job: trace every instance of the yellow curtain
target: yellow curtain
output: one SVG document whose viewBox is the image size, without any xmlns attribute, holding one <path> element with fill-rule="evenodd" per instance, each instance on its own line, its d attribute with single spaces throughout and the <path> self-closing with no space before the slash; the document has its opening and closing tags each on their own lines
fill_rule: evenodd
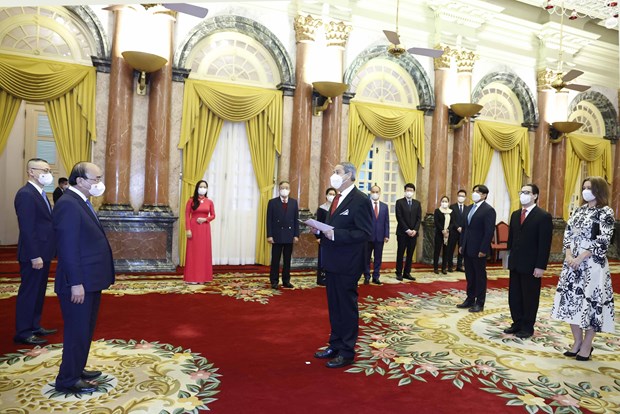
<svg viewBox="0 0 620 414">
<path fill-rule="evenodd" d="M 256 250 L 256 262 L 262 264 L 269 264 L 269 247 L 266 241 L 266 227 L 265 220 L 267 205 L 273 186 L 273 176 L 276 152 L 281 153 L 282 119 L 282 91 L 196 80 L 186 80 L 180 142 L 178 147 L 183 150 L 183 167 L 184 175 L 179 210 L 184 212 L 185 204 L 193 193 L 196 182 L 201 179 L 211 159 L 224 120 L 235 122 L 245 121 L 252 160 L 260 192 L 257 229 Z M 179 252 L 181 265 L 185 264 L 186 241 L 184 229 L 185 225 L 184 214 L 180 213 L 179 228 Z"/>
<path fill-rule="evenodd" d="M 349 110 L 349 131 L 348 160 L 358 168 L 366 160 L 368 152 L 376 136 L 394 141 L 395 151 L 406 182 L 415 182 L 417 174 L 417 164 L 424 166 L 424 120 L 422 111 L 394 107 L 371 103 L 351 102 Z M 415 162 L 417 157 L 418 163 Z"/>
<path fill-rule="evenodd" d="M 21 101 L 9 94 L 5 91 L 0 89 L 0 154 L 2 153 L 7 142 L 10 133 L 18 112 Z"/>
<path fill-rule="evenodd" d="M 472 182 L 476 184 L 484 183 L 489 171 L 494 150 L 500 151 L 503 169 L 511 203 L 511 211 L 519 208 L 519 201 L 518 192 L 522 185 L 522 177 L 523 173 L 530 177 L 531 170 L 528 128 L 487 121 L 477 121 L 474 128 Z"/>
<path fill-rule="evenodd" d="M 611 162 L 611 142 L 599 136 L 593 136 L 578 134 L 568 134 L 567 138 L 565 179 L 564 182 L 564 197 L 563 216 L 564 220 L 568 220 L 570 200 L 580 171 L 581 161 L 586 161 L 589 176 L 602 176 L 607 182 L 611 184 L 613 172 L 613 166 Z"/>
<path fill-rule="evenodd" d="M 91 141 L 96 141 L 95 108 L 96 74 L 95 68 L 75 64 L 47 61 L 24 57 L 0 54 L 0 110 L 6 108 L 9 112 L 14 105 L 19 105 L 19 100 L 24 100 L 45 103 L 54 136 L 59 149 L 60 157 L 68 172 L 76 162 L 89 159 Z M 14 122 L 3 110 L 2 120 L 10 121 L 10 125 L 3 123 L 0 132 L 0 150 L 2 149 Z M 8 93 L 13 99 L 6 97 Z"/>
</svg>

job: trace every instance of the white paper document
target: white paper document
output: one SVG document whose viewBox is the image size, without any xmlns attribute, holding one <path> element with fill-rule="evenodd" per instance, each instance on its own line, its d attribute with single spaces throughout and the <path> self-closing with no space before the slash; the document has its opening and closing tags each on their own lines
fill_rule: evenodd
<svg viewBox="0 0 620 414">
<path fill-rule="evenodd" d="M 299 221 L 302 223 L 315 228 L 321 231 L 325 231 L 333 229 L 334 227 L 321 222 L 313 219 L 309 219 L 305 221 Z"/>
</svg>

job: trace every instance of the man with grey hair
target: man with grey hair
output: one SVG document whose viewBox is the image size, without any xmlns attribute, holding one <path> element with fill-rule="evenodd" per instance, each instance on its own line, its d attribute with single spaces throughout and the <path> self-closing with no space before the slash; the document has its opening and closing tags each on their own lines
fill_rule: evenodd
<svg viewBox="0 0 620 414">
<path fill-rule="evenodd" d="M 372 232 L 372 208 L 366 196 L 353 185 L 357 174 L 354 164 L 343 162 L 336 166 L 330 179 L 331 186 L 338 190 L 327 215 L 326 223 L 334 228 L 322 231 L 320 245 L 322 264 L 326 274 L 326 279 L 328 307 L 331 330 L 328 349 L 314 353 L 316 358 L 330 359 L 326 366 L 330 368 L 340 368 L 352 364 L 355 356 L 354 348 L 357 340 L 359 328 L 358 295 L 357 286 L 364 268 L 367 245 Z"/>
</svg>

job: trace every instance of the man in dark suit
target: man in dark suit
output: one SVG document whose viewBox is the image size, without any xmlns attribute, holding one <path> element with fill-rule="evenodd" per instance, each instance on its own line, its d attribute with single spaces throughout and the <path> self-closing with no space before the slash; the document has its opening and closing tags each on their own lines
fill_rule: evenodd
<svg viewBox="0 0 620 414">
<path fill-rule="evenodd" d="M 27 166 L 28 182 L 16 193 L 14 205 L 18 221 L 19 233 L 17 254 L 20 267 L 21 281 L 16 302 L 16 333 L 13 340 L 17 343 L 32 345 L 39 345 L 48 342 L 40 336 L 56 333 L 57 329 L 45 329 L 40 324 L 48 279 L 50 264 L 55 254 L 55 245 L 52 221 L 52 209 L 46 194 L 43 188 L 53 182 L 50 166 L 44 159 L 35 158 L 28 161 Z"/>
<path fill-rule="evenodd" d="M 330 359 L 326 366 L 330 368 L 340 368 L 352 364 L 355 356 L 354 350 L 359 330 L 358 293 L 357 288 L 360 277 L 363 271 L 367 245 L 372 231 L 372 208 L 366 196 L 354 186 L 357 171 L 351 163 L 344 162 L 335 167 L 334 173 L 330 178 L 331 186 L 338 189 L 339 193 L 333 201 L 326 223 L 334 228 L 322 232 L 320 245 L 323 267 L 326 273 L 328 310 L 331 328 L 329 346 L 326 350 L 315 353 L 315 358 Z"/>
<path fill-rule="evenodd" d="M 415 185 L 411 183 L 407 183 L 404 187 L 405 193 L 405 197 L 396 201 L 395 211 L 397 222 L 397 227 L 396 234 L 397 238 L 396 275 L 397 280 L 401 280 L 405 279 L 412 280 L 416 280 L 411 275 L 411 265 L 417 241 L 417 238 L 422 216 L 420 202 L 413 198 L 415 194 Z M 406 250 L 405 266 L 403 274 L 403 256 Z"/>
<path fill-rule="evenodd" d="M 469 308 L 469 312 L 483 312 L 486 295 L 487 275 L 486 270 L 487 258 L 491 251 L 491 244 L 495 228 L 496 212 L 486 201 L 489 191 L 487 187 L 483 184 L 474 186 L 472 196 L 473 204 L 467 208 L 465 226 L 461 235 L 461 245 L 460 249 L 463 255 L 465 263 L 465 271 L 467 283 L 467 297 L 463 303 L 456 306 L 459 308 Z"/>
<path fill-rule="evenodd" d="M 370 258 L 374 251 L 374 259 L 372 281 L 374 284 L 381 285 L 380 278 L 380 273 L 384 243 L 387 243 L 389 239 L 389 210 L 387 204 L 380 201 L 381 190 L 379 186 L 375 185 L 370 189 L 371 203 L 373 211 L 373 228 L 371 238 L 368 244 L 364 275 L 364 284 L 369 284 L 370 280 Z"/>
<path fill-rule="evenodd" d="M 58 179 L 58 187 L 54 190 L 53 195 L 53 199 L 54 205 L 62 195 L 69 185 L 68 180 L 66 177 L 62 177 Z"/>
<path fill-rule="evenodd" d="M 268 204 L 266 221 L 267 233 L 267 240 L 272 246 L 272 252 L 270 274 L 271 287 L 278 290 L 280 258 L 283 254 L 282 285 L 285 288 L 291 288 L 295 287 L 290 283 L 290 267 L 293 247 L 293 243 L 297 243 L 299 238 L 299 218 L 298 205 L 296 200 L 289 197 L 290 189 L 290 185 L 288 181 L 283 181 L 279 183 L 279 197 L 270 200 Z"/>
<path fill-rule="evenodd" d="M 527 338 L 533 335 L 535 322 L 539 303 L 542 276 L 547 265 L 550 253 L 553 227 L 551 214 L 536 205 L 539 195 L 539 188 L 534 184 L 527 184 L 522 187 L 519 194 L 522 208 L 513 212 L 510 221 L 509 234 L 507 246 L 509 251 L 508 266 L 510 270 L 509 289 L 509 305 L 513 322 L 511 326 L 505 329 L 505 333 L 514 334 L 519 338 Z"/>
<path fill-rule="evenodd" d="M 462 189 L 457 192 L 457 203 L 451 204 L 450 209 L 452 210 L 450 226 L 450 230 L 448 246 L 449 257 L 448 258 L 448 272 L 453 272 L 453 257 L 456 246 L 460 243 L 460 236 L 462 232 L 466 218 L 465 211 L 467 207 L 465 204 L 467 194 L 465 190 Z M 463 255 L 457 250 L 457 263 L 456 270 L 460 272 L 464 272 L 463 265 Z"/>
<path fill-rule="evenodd" d="M 80 162 L 73 167 L 69 179 L 70 187 L 59 200 L 54 210 L 53 221 L 58 249 L 58 262 L 56 274 L 55 291 L 59 299 L 64 323 L 63 353 L 59 372 L 54 386 L 59 392 L 80 393 L 93 392 L 97 387 L 96 382 L 90 381 L 101 375 L 101 371 L 89 371 L 85 369 L 97 319 L 101 298 L 101 291 L 114 283 L 115 276 L 112 252 L 108 240 L 88 197 L 102 195 L 106 187 L 101 183 L 102 171 L 97 165 L 87 162 Z"/>
</svg>

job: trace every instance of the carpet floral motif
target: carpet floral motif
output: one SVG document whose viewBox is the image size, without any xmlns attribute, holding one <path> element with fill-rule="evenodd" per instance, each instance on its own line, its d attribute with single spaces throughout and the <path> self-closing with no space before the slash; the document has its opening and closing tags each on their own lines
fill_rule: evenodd
<svg viewBox="0 0 620 414">
<path fill-rule="evenodd" d="M 505 399 L 508 406 L 523 406 L 525 413 L 581 413 L 583 408 L 595 413 L 620 413 L 620 337 L 602 333 L 596 336 L 592 361 L 580 362 L 562 355 L 571 342 L 570 325 L 549 319 L 555 288 L 544 288 L 541 294 L 541 302 L 534 336 L 524 340 L 502 332 L 511 323 L 507 300 L 507 289 L 492 289 L 488 291 L 484 312 L 472 313 L 454 307 L 464 299 L 462 291 L 446 290 L 431 294 L 415 295 L 401 292 L 399 297 L 383 299 L 368 297 L 360 301 L 360 317 L 364 323 L 360 328 L 358 359 L 347 372 L 368 375 L 381 375 L 403 387 L 433 377 L 450 382 L 458 389 L 474 386 Z"/>
<path fill-rule="evenodd" d="M 201 410 L 207 410 L 217 394 L 220 383 L 218 369 L 204 357 L 173 345 L 133 340 L 101 340 L 92 343 L 88 368 L 102 371 L 103 375 L 96 379 L 98 386 L 93 393 L 77 394 L 56 391 L 53 385 L 61 362 L 62 344 L 56 344 L 24 350 L 0 356 L 0 404 L 2 412 L 25 414 L 39 412 L 78 413 L 153 413 L 166 414 L 197 413 Z"/>
</svg>

